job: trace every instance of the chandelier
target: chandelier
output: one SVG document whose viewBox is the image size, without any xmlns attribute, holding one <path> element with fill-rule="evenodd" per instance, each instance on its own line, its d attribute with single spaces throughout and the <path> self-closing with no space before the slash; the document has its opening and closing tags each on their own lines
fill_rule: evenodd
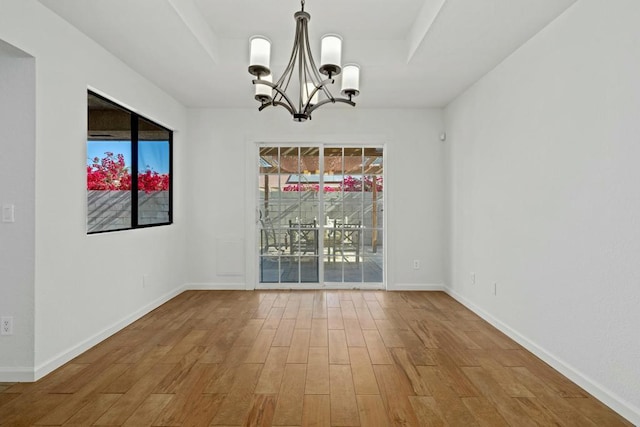
<svg viewBox="0 0 640 427">
<path fill-rule="evenodd" d="M 312 112 L 325 104 L 340 102 L 355 106 L 352 98 L 359 94 L 359 65 L 349 64 L 341 67 L 342 38 L 334 33 L 323 36 L 321 40 L 321 65 L 317 68 L 311 52 L 308 34 L 308 24 L 311 15 L 304 11 L 305 0 L 301 0 L 301 10 L 295 13 L 296 27 L 293 49 L 287 65 L 281 77 L 274 84 L 269 65 L 271 42 L 264 36 L 255 36 L 250 39 L 250 63 L 248 72 L 257 78 L 252 81 L 255 86 L 255 99 L 260 103 L 259 112 L 270 106 L 283 106 L 293 117 L 294 121 L 301 122 L 311 119 Z M 342 73 L 341 97 L 334 97 L 328 88 L 335 82 L 334 78 Z M 297 103 L 286 93 L 293 79 L 292 91 L 297 93 Z M 293 75 L 297 73 L 297 82 Z"/>
</svg>

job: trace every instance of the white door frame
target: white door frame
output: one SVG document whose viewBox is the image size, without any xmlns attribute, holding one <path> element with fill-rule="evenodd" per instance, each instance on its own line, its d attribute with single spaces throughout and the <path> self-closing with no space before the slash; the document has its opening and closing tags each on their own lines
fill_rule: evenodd
<svg viewBox="0 0 640 427">
<path fill-rule="evenodd" d="M 302 141 L 298 139 L 293 140 L 289 137 L 276 140 L 268 140 L 247 138 L 245 146 L 246 150 L 246 184 L 245 205 L 246 219 L 245 278 L 246 290 L 261 289 L 303 289 L 307 290 L 322 289 L 387 289 L 388 265 L 387 258 L 387 212 L 386 208 L 387 196 L 383 200 L 383 209 L 385 213 L 382 226 L 383 232 L 383 278 L 381 283 L 353 282 L 324 282 L 323 280 L 318 283 L 259 283 L 259 214 L 258 197 L 259 167 L 259 146 L 284 146 L 319 147 L 323 158 L 325 146 L 353 147 L 357 146 L 368 147 L 379 147 L 383 149 L 383 157 L 385 161 L 383 169 L 383 182 L 386 182 L 387 170 L 386 156 L 388 151 L 384 139 L 379 136 L 342 140 L 333 135 L 325 140 L 317 141 Z M 319 278 L 324 279 L 324 264 L 319 260 Z M 323 198 L 321 198 L 320 207 L 323 213 Z"/>
</svg>

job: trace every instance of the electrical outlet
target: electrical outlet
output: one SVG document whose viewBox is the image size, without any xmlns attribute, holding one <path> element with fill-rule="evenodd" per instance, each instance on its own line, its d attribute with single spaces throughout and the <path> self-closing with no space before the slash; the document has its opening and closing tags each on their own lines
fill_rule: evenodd
<svg viewBox="0 0 640 427">
<path fill-rule="evenodd" d="M 413 269 L 420 269 L 420 260 L 413 260 Z"/>
<path fill-rule="evenodd" d="M 15 209 L 14 205 L 2 205 L 2 222 L 12 223 L 15 222 Z"/>
<path fill-rule="evenodd" d="M 145 288 L 149 286 L 149 283 L 150 279 L 148 274 L 144 274 L 142 277 L 142 287 Z"/>
<path fill-rule="evenodd" d="M 497 295 L 497 282 L 494 282 L 493 285 L 493 294 L 496 295 Z"/>
<path fill-rule="evenodd" d="M 4 316 L 0 318 L 0 335 L 12 335 L 13 333 L 13 317 L 9 316 Z"/>
<path fill-rule="evenodd" d="M 476 284 L 476 274 L 477 273 L 473 272 L 471 274 L 471 284 L 474 285 Z"/>
</svg>

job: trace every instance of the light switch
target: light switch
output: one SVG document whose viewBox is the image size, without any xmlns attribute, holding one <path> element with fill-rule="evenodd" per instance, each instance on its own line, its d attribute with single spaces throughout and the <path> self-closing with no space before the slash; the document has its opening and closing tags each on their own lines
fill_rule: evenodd
<svg viewBox="0 0 640 427">
<path fill-rule="evenodd" d="M 2 222 L 12 223 L 15 222 L 15 210 L 14 205 L 2 205 Z"/>
</svg>

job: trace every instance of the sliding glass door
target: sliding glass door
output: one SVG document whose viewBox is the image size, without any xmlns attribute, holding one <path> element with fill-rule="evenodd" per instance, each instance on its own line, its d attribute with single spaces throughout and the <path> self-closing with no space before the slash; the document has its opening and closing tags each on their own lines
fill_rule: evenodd
<svg viewBox="0 0 640 427">
<path fill-rule="evenodd" d="M 383 148 L 363 146 L 270 146 L 259 146 L 259 186 L 258 196 L 259 222 L 258 226 L 259 282 L 262 287 L 316 288 L 321 287 L 382 287 L 384 282 L 383 219 Z"/>
<path fill-rule="evenodd" d="M 319 167 L 319 147 L 286 147 L 260 147 L 259 215 L 260 251 L 260 283 L 319 283 L 320 234 L 318 219 L 321 194 L 313 186 L 291 181 L 297 177 L 304 176 L 311 170 L 316 171 Z"/>
<path fill-rule="evenodd" d="M 324 278 L 325 282 L 344 283 L 371 283 L 382 282 L 383 276 L 383 225 L 383 154 L 381 148 L 369 147 L 324 147 L 324 176 L 336 185 L 331 186 L 324 193 L 323 211 L 326 237 L 326 256 L 324 260 Z"/>
</svg>

